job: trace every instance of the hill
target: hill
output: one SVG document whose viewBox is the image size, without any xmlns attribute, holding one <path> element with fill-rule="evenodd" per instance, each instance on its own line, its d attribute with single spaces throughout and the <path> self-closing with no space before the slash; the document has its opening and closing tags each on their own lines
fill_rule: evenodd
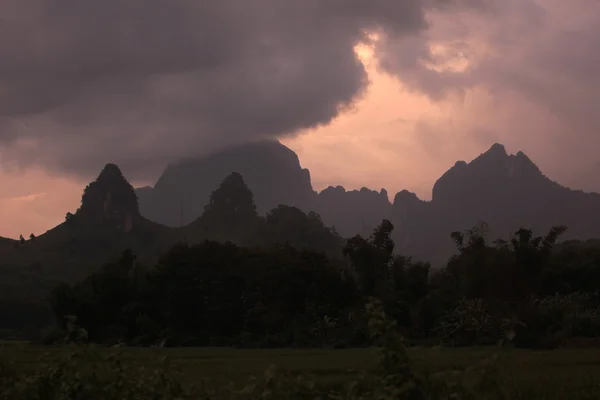
<svg viewBox="0 0 600 400">
<path fill-rule="evenodd" d="M 73 214 L 67 212 L 65 221 L 42 235 L 21 241 L 7 239 L 0 242 L 0 275 L 4 278 L 0 281 L 0 330 L 17 328 L 20 332 L 36 330 L 28 325 L 33 320 L 37 329 L 52 323 L 52 315 L 47 299 L 51 291 L 61 283 L 71 283 L 83 280 L 101 267 L 120 259 L 126 250 L 130 250 L 141 265 L 148 268 L 156 266 L 160 256 L 180 242 L 198 244 L 210 239 L 256 248 L 266 248 L 287 243 L 297 248 L 312 249 L 336 259 L 341 258 L 342 239 L 327 228 L 316 214 L 306 214 L 297 208 L 288 206 L 279 206 L 267 213 L 265 217 L 258 215 L 252 194 L 240 174 L 232 173 L 208 196 L 208 203 L 201 216 L 186 227 L 172 228 L 150 221 L 140 215 L 136 193 L 116 165 L 107 164 L 95 181 L 85 187 L 80 208 Z"/>
<path fill-rule="evenodd" d="M 298 207 L 303 210 L 312 209 L 315 194 L 311 187 L 309 171 L 301 168 L 297 155 L 291 150 L 276 141 L 262 141 L 241 146 L 232 147 L 205 157 L 184 160 L 168 166 L 154 186 L 136 189 L 139 198 L 141 214 L 153 220 L 172 227 L 188 225 L 202 214 L 212 191 L 229 175 L 234 172 L 240 173 L 254 195 L 258 212 L 263 214 L 281 204 Z"/>
<path fill-rule="evenodd" d="M 312 188 L 309 171 L 302 168 L 296 153 L 277 142 L 265 141 L 230 148 L 210 156 L 186 161 L 168 167 L 155 186 L 137 189 L 143 215 L 155 221 L 174 226 L 185 224 L 199 217 L 207 201 L 209 192 L 231 171 L 239 172 L 255 196 L 257 209 L 260 215 L 280 204 L 297 207 L 306 213 L 313 211 L 319 214 L 326 226 L 331 226 L 344 237 L 369 233 L 386 217 L 395 224 L 394 238 L 399 252 L 436 263 L 445 261 L 455 251 L 449 236 L 449 232 L 467 229 L 483 221 L 490 227 L 489 236 L 505 238 L 520 227 L 530 227 L 537 231 L 545 231 L 553 225 L 563 224 L 569 227 L 566 239 L 584 239 L 600 237 L 600 195 L 566 188 L 546 177 L 523 152 L 510 156 L 502 145 L 496 143 L 487 151 L 470 162 L 459 161 L 437 180 L 433 188 L 431 201 L 422 201 L 413 193 L 402 191 L 396 194 L 391 204 L 384 189 L 378 192 L 367 188 L 349 191 L 340 186 L 331 186 L 317 194 Z"/>
<path fill-rule="evenodd" d="M 600 237 L 600 195 L 567 188 L 546 177 L 534 163 L 522 152 L 510 156 L 502 145 L 494 144 L 489 150 L 468 163 L 459 161 L 437 180 L 433 188 L 432 200 L 428 202 L 419 200 L 416 195 L 405 191 L 398 194 L 394 200 L 392 220 L 397 228 L 395 238 L 399 251 L 423 259 L 439 263 L 446 260 L 455 249 L 448 235 L 451 231 L 466 230 L 484 221 L 489 228 L 489 239 L 501 238 L 505 239 L 521 227 L 531 228 L 537 232 L 548 231 L 552 225 L 564 225 L 569 228 L 563 239 L 574 239 L 583 240 Z"/>
<path fill-rule="evenodd" d="M 0 237 L 0 249 L 7 247 L 14 246 L 17 242 L 16 240 L 8 238 Z"/>
<path fill-rule="evenodd" d="M 189 225 L 178 228 L 172 228 L 150 221 L 139 213 L 137 194 L 116 165 L 107 164 L 96 180 L 88 185 L 83 192 L 81 206 L 74 214 L 67 213 L 65 221 L 42 235 L 21 242 L 8 239 L 0 243 L 6 243 L 0 250 L 0 267 L 4 272 L 5 293 L 14 289 L 17 294 L 26 285 L 39 289 L 51 287 L 56 282 L 72 282 L 80 280 L 105 263 L 118 257 L 127 249 L 131 250 L 140 262 L 147 265 L 155 264 L 160 256 L 178 242 L 199 243 L 205 240 L 229 241 L 244 246 L 269 246 L 276 243 L 289 243 L 298 247 L 304 247 L 324 252 L 337 257 L 341 255 L 341 238 L 330 231 L 316 214 L 306 214 L 297 208 L 289 206 L 276 207 L 263 217 L 259 216 L 253 195 L 240 174 L 231 173 L 207 195 L 207 205 L 200 216 Z"/>
<path fill-rule="evenodd" d="M 196 243 L 205 239 L 229 240 L 242 245 L 262 246 L 285 241 L 338 256 L 342 238 L 357 234 L 368 235 L 385 217 L 395 225 L 396 252 L 438 265 L 446 261 L 456 250 L 449 235 L 452 231 L 468 229 L 484 220 L 488 225 L 490 239 L 507 237 L 522 226 L 538 232 L 547 231 L 552 225 L 565 225 L 569 228 L 564 240 L 583 240 L 600 237 L 600 195 L 566 188 L 546 177 L 523 152 L 511 155 L 498 143 L 470 162 L 459 161 L 434 183 L 432 201 L 422 201 L 415 194 L 404 190 L 395 195 L 393 203 L 389 202 L 387 192 L 366 189 L 348 191 L 340 186 L 328 188 L 317 194 L 312 188 L 308 170 L 302 168 L 295 153 L 278 142 L 265 141 L 232 148 L 201 159 L 187 160 L 166 169 L 154 188 L 133 189 L 115 165 L 108 164 L 83 193 L 81 208 L 74 214 L 68 214 L 65 222 L 38 237 L 21 244 L 10 239 L 0 240 L 1 267 L 22 274 L 39 275 L 47 279 L 74 280 L 87 275 L 90 270 L 119 255 L 124 249 L 129 248 L 144 262 L 153 263 L 161 253 L 180 240 Z M 174 226 L 177 213 L 181 217 L 182 200 L 194 206 L 183 210 L 189 223 L 179 228 L 169 227 L 150 220 L 170 222 Z M 234 211 L 229 202 L 232 198 L 242 202 Z M 326 227 L 334 227 L 339 236 Z"/>
<path fill-rule="evenodd" d="M 85 277 L 96 267 L 100 266 L 110 258 L 119 256 L 125 249 L 131 248 L 141 261 L 153 262 L 164 251 L 177 241 L 180 232 L 171 228 L 165 227 L 146 219 L 140 215 L 136 196 L 132 186 L 126 180 L 116 165 L 107 164 L 96 180 L 86 187 L 83 194 L 80 208 L 73 214 L 67 213 L 65 221 L 42 235 L 28 240 L 21 244 L 0 248 L 3 269 L 24 272 L 53 280 L 72 281 Z"/>
<path fill-rule="evenodd" d="M 335 227 L 342 236 L 351 236 L 357 233 L 369 234 L 390 212 L 391 206 L 385 190 L 378 192 L 366 189 L 347 191 L 341 186 L 331 186 L 319 193 L 313 190 L 309 171 L 301 166 L 298 156 L 290 149 L 278 142 L 266 140 L 232 147 L 208 156 L 184 160 L 168 166 L 153 187 L 144 187 L 136 189 L 140 204 L 141 213 L 148 218 L 159 223 L 174 227 L 185 226 L 198 218 L 203 212 L 211 192 L 233 171 L 241 174 L 245 182 L 253 193 L 258 213 L 262 215 L 280 205 L 285 205 L 295 207 L 305 212 L 315 211 L 320 215 L 326 225 Z"/>
</svg>

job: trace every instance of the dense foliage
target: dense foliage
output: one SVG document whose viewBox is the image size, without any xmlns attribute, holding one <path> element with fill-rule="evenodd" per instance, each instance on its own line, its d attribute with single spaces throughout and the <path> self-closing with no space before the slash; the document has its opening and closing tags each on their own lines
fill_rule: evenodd
<svg viewBox="0 0 600 400">
<path fill-rule="evenodd" d="M 599 296 L 590 280 L 595 279 L 600 261 L 600 251 L 594 248 L 553 247 L 565 228 L 555 227 L 545 236 L 536 237 L 528 230 L 520 229 L 510 241 L 486 242 L 484 226 L 462 233 L 452 233 L 458 252 L 442 270 L 431 271 L 429 265 L 393 254 L 394 244 L 390 237 L 394 226 L 388 221 L 383 221 L 370 238 L 355 237 L 348 240 L 344 249 L 345 262 L 330 259 L 325 254 L 286 245 L 250 248 L 210 241 L 192 246 L 180 244 L 167 253 L 156 266 L 148 269 L 137 263 L 131 252 L 125 252 L 121 258 L 75 286 L 62 285 L 53 292 L 52 306 L 60 328 L 65 328 L 68 316 L 75 316 L 91 341 L 106 343 L 122 342 L 141 345 L 160 343 L 171 345 L 264 347 L 300 346 L 304 347 L 372 345 L 363 309 L 367 298 L 376 298 L 404 336 L 415 342 L 454 345 L 494 344 L 508 334 L 517 346 L 549 348 L 568 344 L 574 339 L 600 336 Z"/>
</svg>

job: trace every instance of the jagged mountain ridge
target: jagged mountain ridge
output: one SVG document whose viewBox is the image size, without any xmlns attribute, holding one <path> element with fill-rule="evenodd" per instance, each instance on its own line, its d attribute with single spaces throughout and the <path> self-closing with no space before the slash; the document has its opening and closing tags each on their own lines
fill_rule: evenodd
<svg viewBox="0 0 600 400">
<path fill-rule="evenodd" d="M 510 156 L 502 145 L 494 144 L 490 149 L 469 163 L 459 161 L 436 181 L 433 187 L 432 200 L 428 202 L 418 200 L 415 196 L 409 200 L 407 196 L 397 196 L 394 202 L 392 218 L 398 228 L 395 234 L 399 250 L 417 257 L 439 263 L 445 261 L 455 248 L 447 235 L 452 231 L 468 229 L 481 222 L 485 222 L 490 226 L 489 239 L 505 238 L 521 227 L 530 228 L 537 232 L 544 233 L 554 225 L 566 225 L 569 229 L 564 239 L 586 239 L 600 237 L 600 195 L 567 188 L 546 177 L 534 163 L 522 152 Z"/>
<path fill-rule="evenodd" d="M 142 215 L 162 224 L 175 227 L 189 224 L 201 215 L 212 191 L 231 173 L 238 172 L 242 174 L 246 183 L 254 194 L 259 213 L 263 214 L 281 204 L 297 207 L 304 210 L 312 207 L 316 193 L 312 189 L 309 170 L 301 168 L 297 155 L 290 149 L 275 141 L 261 141 L 241 146 L 235 146 L 205 157 L 186 159 L 168 166 L 154 186 L 136 189 Z"/>
<path fill-rule="evenodd" d="M 216 182 L 232 171 L 240 173 L 254 194 L 258 210 L 262 213 L 280 204 L 293 205 L 306 212 L 316 211 L 327 225 L 332 226 L 344 237 L 360 234 L 366 235 L 384 218 L 389 218 L 396 226 L 394 235 L 398 252 L 436 263 L 444 262 L 455 250 L 449 236 L 451 231 L 467 229 L 483 220 L 491 227 L 490 237 L 505 237 L 520 227 L 530 227 L 538 231 L 548 230 L 552 225 L 563 224 L 570 228 L 565 238 L 584 239 L 600 236 L 600 195 L 569 189 L 547 178 L 523 152 L 510 156 L 501 144 L 495 144 L 487 151 L 470 162 L 459 161 L 436 181 L 433 187 L 431 201 L 422 201 L 414 194 L 407 191 L 398 192 L 391 204 L 384 189 L 379 192 L 365 188 L 358 190 L 347 191 L 341 186 L 331 186 L 319 193 L 312 189 L 309 171 L 301 167 L 299 159 L 293 151 L 278 142 L 265 141 L 223 150 L 208 157 L 183 162 L 169 167 L 154 187 L 137 189 L 142 214 L 156 221 L 175 226 L 187 223 L 200 215 L 207 200 L 208 193 L 216 187 Z M 181 199 L 185 199 L 185 218 L 181 219 Z"/>
<path fill-rule="evenodd" d="M 0 249 L 4 247 L 13 246 L 17 241 L 13 239 L 2 237 L 0 237 Z"/>
<path fill-rule="evenodd" d="M 319 193 L 313 190 L 309 171 L 300 165 L 300 161 L 296 153 L 277 141 L 265 140 L 231 147 L 205 157 L 189 159 L 168 166 L 153 187 L 144 187 L 136 189 L 139 200 L 141 213 L 149 219 L 168 226 L 177 227 L 188 225 L 201 215 L 212 191 L 232 172 L 239 172 L 254 195 L 258 213 L 263 214 L 281 204 L 296 207 L 305 212 L 315 211 L 319 213 L 327 225 L 332 226 L 343 236 L 348 236 L 358 233 L 367 233 L 390 213 L 391 206 L 385 190 L 378 192 L 367 189 L 346 191 L 343 187 L 329 187 Z M 361 217 L 355 221 L 345 218 L 346 213 L 354 213 L 360 210 L 369 210 L 360 213 Z"/>
<path fill-rule="evenodd" d="M 209 204 L 200 217 L 185 227 L 173 228 L 150 221 L 140 214 L 136 192 L 115 164 L 107 164 L 95 180 L 85 187 L 83 192 L 81 205 L 75 213 L 67 213 L 64 222 L 41 235 L 24 241 L 8 241 L 13 246 L 0 246 L 0 269 L 5 279 L 0 284 L 0 291 L 7 284 L 6 291 L 27 286 L 26 290 L 43 292 L 60 282 L 72 282 L 82 279 L 107 262 L 116 259 L 126 250 L 131 250 L 138 260 L 147 266 L 154 265 L 159 261 L 159 257 L 179 242 L 199 243 L 205 240 L 230 241 L 243 246 L 268 246 L 284 243 L 326 253 L 333 257 L 342 257 L 342 240 L 323 224 L 316 214 L 306 214 L 294 207 L 280 206 L 269 211 L 264 218 L 257 213 L 253 195 L 240 174 L 231 173 L 211 191 L 207 198 Z"/>
<path fill-rule="evenodd" d="M 37 237 L 9 247 L 0 248 L 1 267 L 10 270 L 15 268 L 58 281 L 72 281 L 85 277 L 94 269 L 112 258 L 117 257 L 126 249 L 131 249 L 141 261 L 151 262 L 181 238 L 180 230 L 165 227 L 140 216 L 135 190 L 123 176 L 119 168 L 113 164 L 107 164 L 95 180 L 84 189 L 80 208 L 72 214 L 68 212 L 64 222 Z"/>
</svg>

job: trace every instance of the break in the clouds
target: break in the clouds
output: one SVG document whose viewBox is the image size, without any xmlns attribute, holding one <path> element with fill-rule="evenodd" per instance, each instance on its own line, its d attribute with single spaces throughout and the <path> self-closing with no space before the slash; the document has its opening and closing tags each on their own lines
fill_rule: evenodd
<svg viewBox="0 0 600 400">
<path fill-rule="evenodd" d="M 327 123 L 356 99 L 367 85 L 367 75 L 353 49 L 357 44 L 367 41 L 369 32 L 381 31 L 392 37 L 417 35 L 426 29 L 425 11 L 421 0 L 252 0 L 197 1 L 193 0 L 5 0 L 0 3 L 0 146 L 3 162 L 23 165 L 40 164 L 51 169 L 82 174 L 95 173 L 101 164 L 116 161 L 131 175 L 140 177 L 172 159 L 209 150 L 218 146 L 258 138 L 283 136 Z"/>
</svg>

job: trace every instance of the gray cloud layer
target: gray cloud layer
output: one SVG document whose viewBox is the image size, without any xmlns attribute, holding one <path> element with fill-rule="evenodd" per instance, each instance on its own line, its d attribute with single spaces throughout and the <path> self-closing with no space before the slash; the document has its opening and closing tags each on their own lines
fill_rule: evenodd
<svg viewBox="0 0 600 400">
<path fill-rule="evenodd" d="M 95 173 L 99 165 L 111 159 L 121 164 L 131 173 L 142 175 L 167 160 L 230 143 L 256 138 L 291 134 L 298 130 L 328 123 L 342 109 L 350 105 L 367 85 L 366 73 L 352 50 L 357 43 L 367 40 L 366 32 L 380 29 L 394 36 L 416 34 L 426 28 L 423 6 L 419 0 L 306 0 L 205 1 L 187 0 L 103 0 L 4 0 L 0 6 L 0 142 L 5 160 L 39 164 L 56 169 L 78 173 Z"/>
<path fill-rule="evenodd" d="M 0 157 L 5 163 L 38 164 L 59 172 L 91 176 L 107 161 L 118 162 L 131 177 L 143 178 L 154 175 L 167 161 L 250 139 L 288 135 L 302 129 L 325 124 L 356 99 L 368 85 L 366 72 L 353 51 L 355 44 L 368 41 L 367 32 L 379 32 L 381 40 L 375 45 L 382 69 L 397 76 L 406 86 L 438 99 L 482 87 L 500 101 L 512 106 L 512 95 L 543 110 L 552 123 L 535 125 L 535 130 L 549 129 L 545 137 L 549 155 L 568 150 L 574 155 L 583 174 L 597 168 L 596 149 L 600 148 L 600 113 L 595 111 L 600 101 L 600 79 L 596 76 L 600 58 L 600 4 L 595 0 L 306 0 L 227 0 L 209 1 L 187 0 L 5 0 L 0 3 Z M 467 71 L 431 70 L 431 66 L 462 57 L 474 61 Z M 500 127 L 483 127 L 487 135 L 497 135 L 496 129 L 510 130 L 524 121 L 514 121 Z M 431 53 L 431 44 L 442 43 L 446 48 L 444 55 Z"/>
<path fill-rule="evenodd" d="M 493 97 L 495 104 L 487 110 L 489 117 L 506 109 L 514 118 L 500 122 L 491 118 L 484 130 L 488 136 L 493 135 L 519 148 L 524 148 L 538 160 L 543 160 L 548 173 L 574 186 L 600 191 L 600 164 L 597 160 L 600 152 L 600 69 L 600 2 L 593 0 L 504 0 L 489 2 L 487 12 L 477 14 L 456 9 L 452 16 L 430 14 L 431 27 L 425 34 L 408 38 L 385 38 L 378 46 L 377 51 L 382 69 L 396 76 L 411 89 L 427 93 L 432 99 L 439 99 L 477 89 L 484 90 Z M 428 65 L 438 65 L 461 58 L 471 60 L 471 67 L 462 71 L 451 70 L 433 71 Z M 431 43 L 442 43 L 450 50 L 443 54 L 431 52 Z"/>
</svg>

